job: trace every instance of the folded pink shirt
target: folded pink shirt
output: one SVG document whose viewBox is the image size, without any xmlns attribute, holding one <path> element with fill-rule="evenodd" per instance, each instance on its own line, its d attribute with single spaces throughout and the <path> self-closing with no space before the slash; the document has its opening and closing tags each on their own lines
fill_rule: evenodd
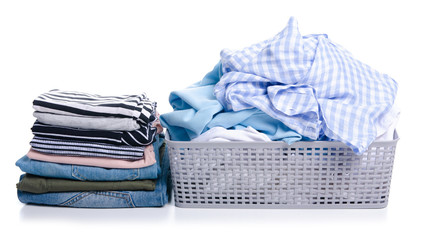
<svg viewBox="0 0 422 240">
<path fill-rule="evenodd" d="M 144 157 L 138 160 L 126 160 L 110 158 L 92 157 L 88 157 L 68 156 L 47 154 L 41 153 L 32 149 L 31 148 L 27 154 L 27 157 L 34 160 L 50 162 L 67 164 L 80 165 L 100 167 L 107 168 L 140 168 L 150 166 L 156 163 L 154 149 L 152 145 L 148 145 L 144 151 Z"/>
</svg>

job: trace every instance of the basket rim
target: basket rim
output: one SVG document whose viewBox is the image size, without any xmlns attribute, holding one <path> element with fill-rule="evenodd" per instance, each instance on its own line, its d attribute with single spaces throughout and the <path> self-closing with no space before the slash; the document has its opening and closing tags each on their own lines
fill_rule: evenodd
<svg viewBox="0 0 422 240">
<path fill-rule="evenodd" d="M 221 141 L 205 142 L 178 141 L 174 141 L 170 139 L 169 133 L 166 129 L 165 133 L 165 137 L 166 143 L 174 147 L 195 147 L 200 148 L 213 146 L 211 147 L 226 148 L 249 148 L 247 147 L 255 148 L 259 147 L 272 148 L 313 148 L 347 148 L 351 150 L 349 146 L 344 143 L 337 141 L 300 141 L 290 144 L 290 145 L 283 141 L 273 141 L 269 142 L 261 141 L 254 141 L 248 142 L 244 141 L 228 142 Z M 368 149 L 374 147 L 382 147 L 395 146 L 400 138 L 399 137 L 396 130 L 394 132 L 394 140 L 380 141 L 375 141 L 371 143 Z"/>
</svg>

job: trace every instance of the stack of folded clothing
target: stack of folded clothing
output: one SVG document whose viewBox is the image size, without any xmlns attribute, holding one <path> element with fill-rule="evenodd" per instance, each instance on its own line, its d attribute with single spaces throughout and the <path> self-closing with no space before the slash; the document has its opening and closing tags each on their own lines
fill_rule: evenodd
<svg viewBox="0 0 422 240">
<path fill-rule="evenodd" d="M 109 96 L 103 96 L 71 91 L 52 90 L 39 96 L 33 101 L 34 115 L 37 119 L 32 128 L 33 138 L 30 143 L 31 148 L 27 154 L 15 163 L 24 172 L 17 186 L 19 200 L 24 203 L 77 207 L 100 208 L 144 207 L 162 206 L 168 202 L 168 160 L 165 153 L 164 138 L 156 109 L 156 102 L 150 101 L 145 94 L 137 95 Z"/>
<path fill-rule="evenodd" d="M 398 87 L 396 81 L 387 75 L 379 72 L 356 59 L 344 48 L 330 40 L 326 34 L 300 35 L 296 18 L 291 18 L 285 29 L 272 38 L 237 51 L 225 49 L 221 50 L 221 61 L 202 80 L 184 89 L 171 92 L 169 101 L 175 111 L 161 115 L 162 125 L 168 129 L 172 140 L 181 141 L 284 141 L 290 144 L 297 141 L 325 140 L 342 142 L 349 146 L 356 154 L 362 154 L 374 140 L 393 140 L 394 131 L 400 112 L 395 103 L 395 99 Z"/>
</svg>

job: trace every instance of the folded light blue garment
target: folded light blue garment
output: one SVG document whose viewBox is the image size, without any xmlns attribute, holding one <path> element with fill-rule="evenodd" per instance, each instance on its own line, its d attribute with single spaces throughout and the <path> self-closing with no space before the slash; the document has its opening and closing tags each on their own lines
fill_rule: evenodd
<svg viewBox="0 0 422 240">
<path fill-rule="evenodd" d="M 218 82 L 221 76 L 221 63 L 218 63 L 211 72 L 206 75 L 204 79 L 196 83 L 185 89 L 174 91 L 170 94 L 169 101 L 174 110 L 173 112 L 163 114 L 160 116 L 161 124 L 168 130 L 172 140 L 177 141 L 189 141 L 211 128 L 219 126 L 228 129 L 241 129 L 250 126 L 261 132 L 265 133 L 272 141 L 282 140 L 290 144 L 300 140 L 306 140 L 299 134 L 285 126 L 282 122 L 271 117 L 260 110 L 255 108 L 235 112 L 233 111 L 224 111 L 223 107 L 213 94 L 215 84 Z"/>
<path fill-rule="evenodd" d="M 53 178 L 61 178 L 74 180 L 93 181 L 120 181 L 129 180 L 152 179 L 156 179 L 161 170 L 159 165 L 157 162 L 153 165 L 141 168 L 127 169 L 121 169 L 105 168 L 89 166 L 56 163 L 36 160 L 29 158 L 25 155 L 15 163 L 21 170 L 21 171 L 35 175 Z M 155 140 L 153 144 L 154 150 L 163 144 L 164 138 L 162 134 L 155 135 Z"/>
<path fill-rule="evenodd" d="M 75 180 L 90 181 L 118 181 L 131 180 L 152 179 L 156 179 L 160 171 L 159 165 L 155 162 L 153 165 L 142 168 L 126 169 L 117 169 L 88 166 L 78 165 L 64 164 L 35 160 L 29 158 L 25 155 L 16 162 L 16 164 L 21 170 L 21 171 L 35 175 L 53 178 L 59 178 Z"/>
</svg>

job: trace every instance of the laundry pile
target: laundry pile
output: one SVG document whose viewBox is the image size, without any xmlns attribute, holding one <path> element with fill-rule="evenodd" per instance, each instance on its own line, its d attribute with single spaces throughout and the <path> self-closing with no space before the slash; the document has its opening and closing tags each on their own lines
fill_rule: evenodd
<svg viewBox="0 0 422 240">
<path fill-rule="evenodd" d="M 175 111 L 161 115 L 160 119 L 164 127 L 168 129 L 171 139 L 177 141 L 284 141 L 290 144 L 297 141 L 313 141 L 318 140 L 343 142 L 357 154 L 362 154 L 374 140 L 392 140 L 395 128 L 400 112 L 395 103 L 398 85 L 390 76 L 381 73 L 356 59 L 345 49 L 332 41 L 324 34 L 301 35 L 295 18 L 291 18 L 285 29 L 272 38 L 237 51 L 233 51 L 225 49 L 221 51 L 221 59 L 214 69 L 201 80 L 185 89 L 174 91 L 170 94 L 169 101 Z"/>
<path fill-rule="evenodd" d="M 149 100 L 146 95 L 103 96 L 72 91 L 52 90 L 38 96 L 33 102 L 35 122 L 32 128 L 33 138 L 30 142 L 31 147 L 28 153 L 15 163 L 24 172 L 17 186 L 19 200 L 24 203 L 77 207 L 102 208 L 139 207 L 162 206 L 168 202 L 168 190 L 167 186 L 169 166 L 164 142 L 163 129 L 159 121 L 155 102 Z"/>
</svg>

